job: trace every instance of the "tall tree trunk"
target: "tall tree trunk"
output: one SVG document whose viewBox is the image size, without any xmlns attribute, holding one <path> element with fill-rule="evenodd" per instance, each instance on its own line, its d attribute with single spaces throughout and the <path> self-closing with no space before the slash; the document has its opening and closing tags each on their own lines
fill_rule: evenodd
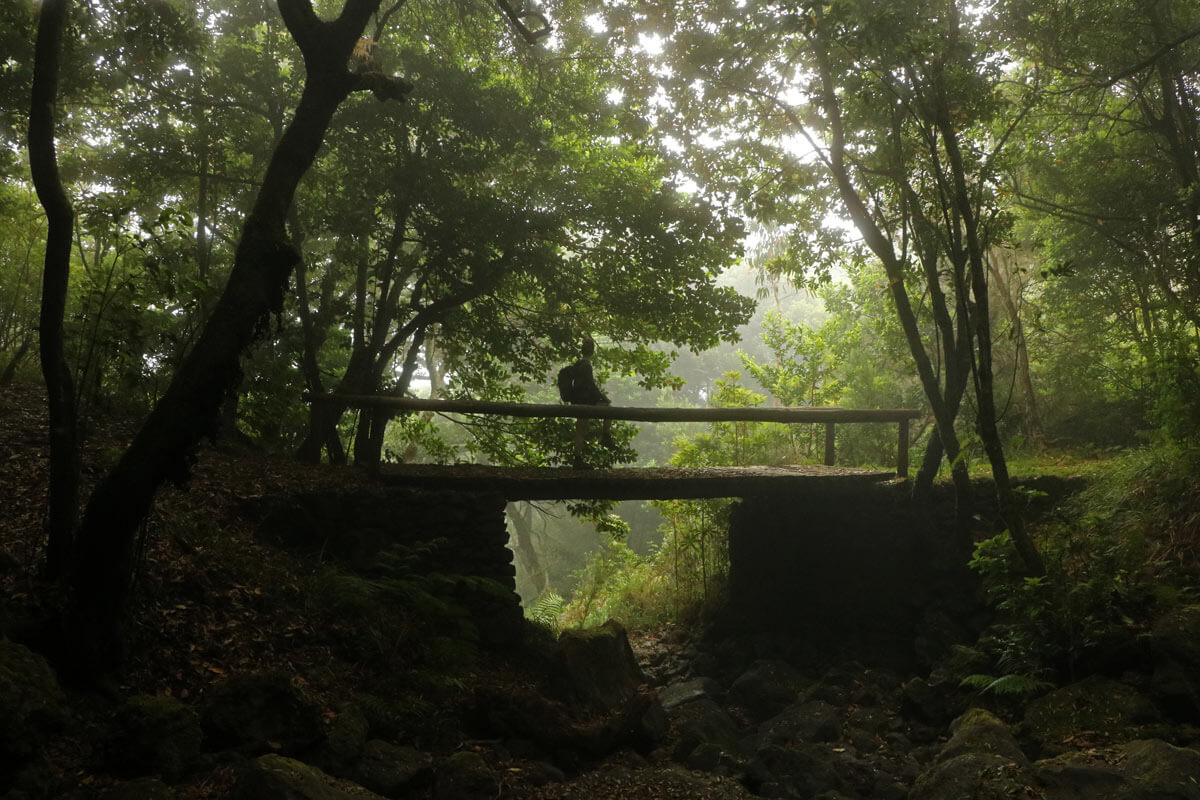
<svg viewBox="0 0 1200 800">
<path fill-rule="evenodd" d="M 950 123 L 949 109 L 943 107 L 940 112 L 944 144 L 951 167 L 958 209 L 963 218 L 966 231 L 972 294 L 975 304 L 974 314 L 975 326 L 976 358 L 974 372 L 979 434 L 991 465 L 996 491 L 999 513 L 1028 572 L 1034 575 L 1044 575 L 1045 567 L 1039 552 L 1028 533 L 1011 485 L 1006 459 L 996 424 L 989 296 L 983 244 L 980 239 L 977 220 L 967 190 L 965 172 L 956 133 Z"/>
<path fill-rule="evenodd" d="M 993 279 L 1013 330 L 1013 341 L 1016 357 L 1016 372 L 1025 402 L 1025 428 L 1030 444 L 1040 453 L 1046 449 L 1045 437 L 1032 380 L 1027 344 L 1019 307 L 1020 293 L 1004 275 L 1002 266 L 998 266 L 993 259 L 988 259 L 988 268 Z"/>
<path fill-rule="evenodd" d="M 46 528 L 47 554 L 45 568 L 47 576 L 57 580 L 67 576 L 72 550 L 72 539 L 78 514 L 79 461 L 75 394 L 72 376 L 65 357 L 63 325 L 69 278 L 74 212 L 59 175 L 54 136 L 55 108 L 63 38 L 69 6 L 68 0 L 44 0 L 41 7 L 35 49 L 31 109 L 28 137 L 31 176 L 48 221 L 39 327 L 40 357 L 48 398 L 50 469 Z"/>
<path fill-rule="evenodd" d="M 297 253 L 286 237 L 285 220 L 298 183 L 313 162 L 336 110 L 350 92 L 368 87 L 383 99 L 402 99 L 408 87 L 384 76 L 353 75 L 346 70 L 349 56 L 380 0 L 347 0 L 338 19 L 322 22 L 308 0 L 278 0 L 279 11 L 304 56 L 306 75 L 304 89 L 294 116 L 274 150 L 252 210 L 247 217 L 228 282 L 194 348 L 183 361 L 165 393 L 113 470 L 97 485 L 86 510 L 79 538 L 79 558 L 68 606 L 67 627 L 79 657 L 75 662 L 94 673 L 118 666 L 121 656 L 120 626 L 133 574 L 135 533 L 149 511 L 157 488 L 165 481 L 185 482 L 199 441 L 216 427 L 221 404 L 240 379 L 240 356 L 266 327 L 271 311 L 279 312 Z"/>
<path fill-rule="evenodd" d="M 828 165 L 841 199 L 849 215 L 869 248 L 879 258 L 885 269 L 894 306 L 934 417 L 937 432 L 946 456 L 954 465 L 959 460 L 961 448 L 954 426 L 957 409 L 943 393 L 929 355 L 925 348 L 915 314 L 905 285 L 904 264 L 898 259 L 891 242 L 872 218 L 864 200 L 853 184 L 846 163 L 846 150 L 844 124 L 827 54 L 820 49 L 824 45 L 818 42 L 816 53 L 822 88 L 822 100 L 830 128 Z M 961 522 L 969 505 L 971 492 L 968 478 L 964 470 L 953 472 Z M 959 532 L 960 543 L 964 548 L 969 544 L 968 531 L 963 527 Z"/>
</svg>

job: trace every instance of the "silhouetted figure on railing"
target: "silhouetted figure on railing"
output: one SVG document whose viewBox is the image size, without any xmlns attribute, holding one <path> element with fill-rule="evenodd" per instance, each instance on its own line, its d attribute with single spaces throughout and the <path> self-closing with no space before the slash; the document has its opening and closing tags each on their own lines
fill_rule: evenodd
<svg viewBox="0 0 1200 800">
<path fill-rule="evenodd" d="M 591 361 L 595 351 L 595 342 L 590 336 L 583 340 L 581 351 L 581 358 L 572 364 L 561 369 L 557 377 L 557 384 L 562 402 L 570 404 L 597 405 L 611 405 L 611 402 L 596 383 Z M 584 469 L 588 466 L 584 458 L 584 448 L 589 428 L 589 418 L 577 418 L 574 441 L 574 457 L 573 466 Z M 611 447 L 613 443 L 611 436 L 611 419 L 603 419 L 602 444 L 606 447 Z"/>
</svg>

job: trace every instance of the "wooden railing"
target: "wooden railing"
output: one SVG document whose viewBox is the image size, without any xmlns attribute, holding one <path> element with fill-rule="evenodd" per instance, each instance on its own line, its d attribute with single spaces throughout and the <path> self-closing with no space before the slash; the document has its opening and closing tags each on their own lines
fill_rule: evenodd
<svg viewBox="0 0 1200 800">
<path fill-rule="evenodd" d="M 332 403 L 347 407 L 462 414 L 480 414 L 500 416 L 545 418 L 560 417 L 652 422 L 772 422 L 789 424 L 816 423 L 825 425 L 824 464 L 835 465 L 835 425 L 853 423 L 894 423 L 898 425 L 896 475 L 907 478 L 908 468 L 909 421 L 922 414 L 914 409 L 850 409 L 834 407 L 816 407 L 658 408 L 596 405 L 534 404 L 469 400 L 436 400 L 380 395 L 350 395 L 305 393 L 305 399 L 313 403 Z"/>
</svg>

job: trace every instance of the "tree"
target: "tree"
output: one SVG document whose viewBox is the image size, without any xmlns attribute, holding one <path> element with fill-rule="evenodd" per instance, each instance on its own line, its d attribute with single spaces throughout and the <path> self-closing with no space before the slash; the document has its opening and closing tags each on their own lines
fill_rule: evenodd
<svg viewBox="0 0 1200 800">
<path fill-rule="evenodd" d="M 661 104 L 664 127 L 686 144 L 696 143 L 695 174 L 757 217 L 792 226 L 793 264 L 828 265 L 833 236 L 822 223 L 834 197 L 886 271 L 893 303 L 936 423 L 916 486 L 927 489 L 944 452 L 952 467 L 965 548 L 971 491 L 956 421 L 967 386 L 973 387 L 978 432 L 991 463 L 1002 514 L 1031 572 L 1040 572 L 1040 560 L 1016 511 L 996 422 L 987 268 L 988 248 L 1005 230 L 997 203 L 997 182 L 1008 134 L 1004 124 L 1020 113 L 1007 110 L 998 91 L 1002 53 L 998 44 L 953 1 L 937 0 L 879 4 L 849 0 L 783 7 L 770 3 L 689 3 L 666 10 L 647 5 L 614 5 L 606 21 L 631 44 L 652 27 L 662 34 L 662 86 L 673 102 Z M 926 302 L 934 325 L 931 339 L 923 329 L 914 296 Z"/>
<path fill-rule="evenodd" d="M 60 178 L 55 147 L 55 114 L 63 40 L 69 9 L 68 0 L 45 0 L 40 11 L 35 52 L 28 142 L 31 176 L 47 218 L 47 227 L 39 327 L 40 359 L 48 394 L 50 438 L 50 477 L 48 494 L 46 574 L 60 579 L 67 571 L 78 510 L 79 463 L 73 378 L 64 354 L 63 321 L 67 300 L 74 211 Z"/>
<path fill-rule="evenodd" d="M 216 426 L 222 401 L 238 385 L 240 355 L 264 331 L 269 313 L 281 309 L 286 283 L 298 256 L 285 235 L 285 220 L 298 183 L 314 159 L 337 109 L 351 92 L 369 90 L 381 99 L 401 100 L 410 89 L 406 81 L 378 72 L 351 72 L 350 57 L 372 15 L 379 10 L 380 0 L 346 0 L 336 18 L 321 20 L 309 0 L 280 0 L 279 11 L 303 56 L 305 71 L 304 91 L 291 120 L 275 148 L 251 212 L 247 215 L 228 282 L 195 346 L 181 364 L 167 390 L 113 470 L 98 484 L 88 503 L 79 535 L 78 562 L 68 609 L 68 624 L 87 665 L 104 668 L 114 666 L 120 659 L 118 625 L 128 593 L 136 531 L 150 507 L 155 492 L 164 481 L 185 482 L 194 448 Z"/>
<path fill-rule="evenodd" d="M 1110 328 L 1102 334 L 1121 374 L 1139 364 L 1142 374 L 1120 402 L 1125 414 L 1148 394 L 1176 395 L 1180 368 L 1196 371 L 1195 335 L 1200 326 L 1200 96 L 1195 75 L 1200 71 L 1200 15 L 1193 4 L 1163 0 L 1144 3 L 1119 0 L 1039 4 L 1011 0 L 997 5 L 997 23 L 1026 67 L 1015 75 L 1039 97 L 1022 138 L 1025 157 L 1013 177 L 1014 193 L 1023 207 L 1029 237 L 1039 246 L 1046 267 L 1043 289 L 1059 316 L 1079 312 L 1062 323 L 1073 331 L 1085 331 L 1099 318 Z M 1104 380 L 1091 389 L 1094 395 L 1112 394 L 1118 383 Z"/>
<path fill-rule="evenodd" d="M 330 187 L 351 179 L 361 190 L 296 223 L 314 260 L 304 300 L 320 298 L 321 305 L 299 309 L 306 330 L 305 379 L 310 388 L 323 384 L 322 359 L 338 393 L 404 392 L 427 351 L 428 332 L 439 327 L 438 362 L 450 395 L 502 393 L 513 400 L 513 383 L 540 383 L 576 351 L 582 334 L 605 336 L 615 345 L 606 355 L 618 371 L 638 375 L 646 386 L 663 385 L 668 362 L 647 348 L 658 339 L 699 349 L 732 335 L 751 305 L 733 291 L 716 287 L 712 278 L 736 257 L 741 226 L 727 211 L 679 190 L 676 160 L 642 136 L 645 125 L 605 99 L 599 79 L 610 62 L 594 41 L 581 40 L 589 58 L 572 51 L 547 51 L 538 64 L 515 61 L 477 25 L 468 37 L 448 22 L 444 46 L 431 50 L 423 39 L 398 36 L 375 46 L 373 59 L 404 64 L 419 86 L 408 104 L 386 110 L 387 125 L 371 126 L 361 105 L 347 104 L 345 132 L 330 138 L 331 154 L 319 164 L 309 190 L 328 197 Z M 342 450 L 337 427 L 344 408 L 317 406 L 302 454 L 313 460 L 322 444 L 335 460 Z M 355 443 L 355 457 L 371 462 L 381 450 L 383 420 L 360 414 Z M 341 329 L 350 332 L 350 361 L 338 364 L 318 350 Z"/>
</svg>

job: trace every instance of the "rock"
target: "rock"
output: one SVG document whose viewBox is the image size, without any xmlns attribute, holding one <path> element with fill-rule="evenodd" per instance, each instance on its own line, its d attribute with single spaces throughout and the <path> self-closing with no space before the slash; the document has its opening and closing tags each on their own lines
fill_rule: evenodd
<svg viewBox="0 0 1200 800">
<path fill-rule="evenodd" d="M 848 724 L 872 734 L 881 735 L 894 728 L 892 718 L 884 711 L 878 708 L 870 707 L 859 707 L 850 711 L 847 717 Z"/>
<path fill-rule="evenodd" d="M 721 687 L 714 679 L 704 677 L 700 677 L 685 681 L 674 683 L 661 689 L 658 693 L 660 701 L 664 710 L 669 711 L 677 706 L 690 701 L 702 698 L 717 699 L 721 693 Z"/>
<path fill-rule="evenodd" d="M 908 800 L 997 800 L 1037 796 L 1035 788 L 1036 778 L 1027 760 L 1006 725 L 987 710 L 972 708 L 951 724 L 952 737 L 939 754 L 935 765 L 918 777 Z"/>
<path fill-rule="evenodd" d="M 396 745 L 382 740 L 371 740 L 366 743 L 361 757 L 352 770 L 350 775 L 356 782 L 373 791 L 386 796 L 409 796 L 412 792 L 428 785 L 433 775 L 432 757 L 413 748 Z"/>
<path fill-rule="evenodd" d="M 762 721 L 777 713 L 796 700 L 803 678 L 797 671 L 784 661 L 773 659 L 755 661 L 730 686 L 728 700 L 744 707 L 752 721 Z"/>
<path fill-rule="evenodd" d="M 1101 740 L 1114 741 L 1131 738 L 1141 725 L 1157 721 L 1159 713 L 1151 702 L 1128 685 L 1098 676 L 1092 676 L 1081 681 L 1054 691 L 1029 703 L 1024 718 L 1024 731 L 1045 756 L 1055 756 L 1065 751 L 1064 742 L 1070 736 L 1084 730 Z"/>
<path fill-rule="evenodd" d="M 1191 749 L 1175 747 L 1161 740 L 1137 740 L 1121 746 L 1114 751 L 1102 751 L 1110 763 L 1106 763 L 1095 751 L 1089 753 L 1075 752 L 1038 762 L 1035 766 L 1039 780 L 1044 787 L 1046 800 L 1200 800 L 1200 752 Z"/>
<path fill-rule="evenodd" d="M 458 751 L 438 765 L 435 773 L 433 797 L 437 800 L 491 800 L 497 797 L 499 792 L 499 781 L 495 773 L 480 754 L 469 751 Z"/>
<path fill-rule="evenodd" d="M 1122 771 L 1136 788 L 1129 800 L 1200 800 L 1200 752 L 1186 748 L 1180 748 L 1160 740 L 1140 740 L 1127 743 L 1122 749 L 1123 760 Z"/>
<path fill-rule="evenodd" d="M 104 795 L 104 800 L 176 800 L 176 793 L 167 785 L 155 778 L 145 777 L 118 783 Z"/>
<path fill-rule="evenodd" d="M 293 753 L 312 745 L 325 736 L 319 710 L 298 691 L 285 676 L 277 674 L 233 676 L 219 684 L 205 697 L 201 719 L 206 746 L 211 749 L 235 748 L 250 752 L 279 751 Z"/>
<path fill-rule="evenodd" d="M 841 788 L 841 781 L 828 753 L 816 746 L 802 745 L 792 748 L 772 744 L 764 747 L 757 754 L 757 765 L 769 778 L 763 781 L 759 793 L 764 796 L 809 798 L 824 792 Z"/>
<path fill-rule="evenodd" d="M 791 742 L 834 742 L 841 736 L 841 721 L 838 709 L 823 700 L 812 700 L 807 702 L 794 704 L 760 725 L 754 737 L 756 748 L 769 744 L 787 744 Z"/>
<path fill-rule="evenodd" d="M 1012 800 L 1022 798 L 1037 798 L 1041 796 L 1032 770 L 1001 755 L 980 753 L 967 753 L 938 763 L 918 777 L 909 795 L 909 800 Z"/>
<path fill-rule="evenodd" d="M 0 775 L 15 763 L 28 759 L 40 751 L 47 735 L 62 727 L 68 717 L 66 699 L 55 674 L 45 659 L 22 645 L 0 638 Z"/>
<path fill-rule="evenodd" d="M 906 718 L 913 718 L 927 723 L 944 724 L 950 717 L 944 693 L 930 684 L 925 678 L 914 677 L 901 686 L 901 713 Z"/>
<path fill-rule="evenodd" d="M 361 707 L 354 703 L 348 703 L 340 708 L 329 729 L 322 749 L 321 758 L 322 763 L 335 767 L 343 767 L 357 760 L 362 753 L 370 732 L 370 725 Z"/>
<path fill-rule="evenodd" d="M 116 713 L 117 732 L 107 751 L 108 768 L 116 775 L 131 776 L 159 773 L 169 780 L 175 780 L 181 777 L 200 753 L 203 734 L 199 722 L 191 709 L 175 697 L 139 695 L 129 698 Z"/>
<path fill-rule="evenodd" d="M 1151 689 L 1160 705 L 1175 717 L 1191 722 L 1200 722 L 1200 605 L 1190 605 L 1174 609 L 1155 621 L 1150 638 L 1150 647 L 1156 663 Z"/>
<path fill-rule="evenodd" d="M 736 725 L 730 716 L 710 699 L 704 698 L 673 708 L 670 716 L 676 739 L 672 755 L 676 761 L 686 764 L 693 753 L 703 746 L 706 750 L 705 758 L 711 759 L 713 747 L 718 751 L 740 756 L 739 733 Z"/>
<path fill-rule="evenodd" d="M 556 656 L 560 669 L 560 689 L 569 701 L 573 701 L 592 711 L 606 712 L 622 706 L 632 698 L 646 679 L 635 659 L 624 628 L 613 619 L 593 629 L 565 631 L 560 637 L 556 649 Z"/>
<path fill-rule="evenodd" d="M 1120 800 L 1125 797 L 1128 781 L 1118 769 L 1094 757 L 1081 753 L 1074 752 L 1037 762 L 1034 766 L 1039 783 L 1043 786 L 1048 800 Z"/>
<path fill-rule="evenodd" d="M 997 755 L 1022 766 L 1028 766 L 1028 760 L 1018 745 L 1009 727 L 989 711 L 979 708 L 972 708 L 952 723 L 951 730 L 952 736 L 938 755 L 937 762 L 943 762 L 968 753 Z"/>
<path fill-rule="evenodd" d="M 239 778 L 233 792 L 233 800 L 385 800 L 381 796 L 349 781 L 332 777 L 319 769 L 296 760 L 276 754 L 268 754 L 256 758 L 246 766 Z"/>
</svg>

